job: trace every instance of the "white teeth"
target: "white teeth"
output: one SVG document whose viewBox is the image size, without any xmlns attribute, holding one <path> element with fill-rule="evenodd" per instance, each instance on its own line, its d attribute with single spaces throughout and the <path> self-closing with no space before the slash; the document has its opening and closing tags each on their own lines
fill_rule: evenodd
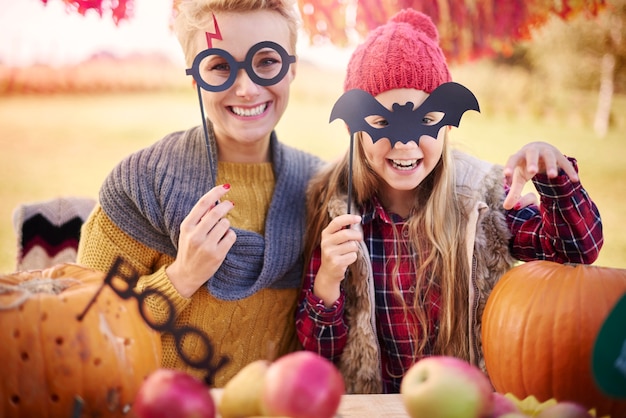
<svg viewBox="0 0 626 418">
<path fill-rule="evenodd" d="M 262 104 L 252 108 L 243 108 L 232 106 L 231 109 L 233 112 L 239 116 L 246 116 L 244 117 L 256 116 L 262 114 L 265 110 L 267 106 L 267 104 Z"/>
<path fill-rule="evenodd" d="M 401 170 L 409 170 L 415 168 L 418 162 L 417 158 L 412 160 L 391 160 L 392 164 L 393 164 L 394 168 Z"/>
</svg>

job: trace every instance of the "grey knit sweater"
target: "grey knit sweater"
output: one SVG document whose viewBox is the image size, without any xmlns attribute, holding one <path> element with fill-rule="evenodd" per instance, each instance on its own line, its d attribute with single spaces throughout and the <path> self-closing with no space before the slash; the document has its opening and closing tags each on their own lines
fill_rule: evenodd
<svg viewBox="0 0 626 418">
<path fill-rule="evenodd" d="M 212 161 L 210 166 L 202 128 L 198 127 L 171 134 L 149 147 L 132 154 L 118 164 L 107 178 L 100 192 L 100 205 L 112 221 L 134 239 L 160 252 L 176 257 L 180 225 L 200 197 L 213 187 L 212 180 L 217 174 L 211 175 L 209 167 L 217 168 L 215 138 L 209 125 L 209 139 Z M 271 134 L 271 153 L 276 181 L 275 189 L 267 216 L 264 236 L 250 231 L 235 229 L 237 239 L 220 268 L 207 284 L 209 292 L 218 298 L 229 300 L 245 298 L 266 287 L 281 288 L 294 288 L 300 285 L 302 270 L 302 240 L 305 224 L 305 194 L 308 181 L 322 162 L 319 158 L 277 142 L 276 134 Z"/>
</svg>

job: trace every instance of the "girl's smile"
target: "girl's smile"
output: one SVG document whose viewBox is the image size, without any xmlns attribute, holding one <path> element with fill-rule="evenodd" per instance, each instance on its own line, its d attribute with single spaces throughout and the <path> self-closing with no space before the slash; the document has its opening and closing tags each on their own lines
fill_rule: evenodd
<svg viewBox="0 0 626 418">
<path fill-rule="evenodd" d="M 391 164 L 394 169 L 401 171 L 411 171 L 417 168 L 422 160 L 420 159 L 403 160 L 401 159 L 388 159 L 389 163 Z"/>
</svg>

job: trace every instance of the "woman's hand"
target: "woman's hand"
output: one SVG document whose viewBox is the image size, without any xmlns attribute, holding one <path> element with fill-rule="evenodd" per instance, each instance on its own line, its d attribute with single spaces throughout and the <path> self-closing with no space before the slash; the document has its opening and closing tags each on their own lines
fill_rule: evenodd
<svg viewBox="0 0 626 418">
<path fill-rule="evenodd" d="M 227 185 L 216 186 L 204 195 L 200 199 L 181 223 L 177 257 L 173 263 L 167 267 L 166 272 L 175 288 L 185 297 L 190 297 L 218 270 L 236 239 L 236 234 L 230 227 L 230 222 L 225 217 L 234 206 L 231 201 L 219 201 L 228 191 L 231 186 Z"/>
<path fill-rule="evenodd" d="M 521 194 L 525 184 L 533 178 L 538 173 L 544 173 L 550 178 L 556 177 L 561 169 L 575 182 L 579 181 L 578 175 L 575 169 L 571 163 L 556 147 L 544 142 L 531 142 L 523 147 L 509 158 L 504 168 L 504 174 L 507 182 L 510 186 L 510 190 L 502 206 L 508 210 L 514 207 L 519 202 L 521 206 L 526 206 L 531 198 L 527 195 L 523 196 Z"/>
<path fill-rule="evenodd" d="M 335 217 L 322 232 L 321 237 L 321 264 L 315 279 L 313 292 L 316 296 L 323 300 L 326 307 L 330 307 L 340 297 L 340 283 L 344 278 L 347 267 L 356 261 L 359 247 L 359 243 L 362 239 L 362 234 L 358 231 L 349 227 L 350 225 L 357 224 L 361 221 L 361 217 L 357 215 L 347 214 Z"/>
</svg>

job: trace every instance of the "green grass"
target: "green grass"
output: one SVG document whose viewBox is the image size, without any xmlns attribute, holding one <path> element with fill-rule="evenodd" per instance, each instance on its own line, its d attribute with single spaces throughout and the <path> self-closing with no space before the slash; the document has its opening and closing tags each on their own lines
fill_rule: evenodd
<svg viewBox="0 0 626 418">
<path fill-rule="evenodd" d="M 148 145 L 170 132 L 198 124 L 200 120 L 195 91 L 191 89 L 183 91 L 86 95 L 4 96 L 0 101 L 0 272 L 7 273 L 15 269 L 16 241 L 11 219 L 13 210 L 21 203 L 49 199 L 57 196 L 76 195 L 96 197 L 101 183 L 113 166 L 128 153 Z M 626 193 L 626 166 L 623 162 L 626 151 L 626 124 L 623 119 L 626 114 L 626 98 L 617 96 L 614 106 L 617 127 L 604 138 L 597 138 L 591 129 L 589 121 L 595 109 L 594 96 L 584 97 L 567 109 L 571 102 L 564 100 L 550 112 L 533 111 L 510 99 L 498 104 L 493 92 L 480 83 L 490 83 L 461 72 L 460 80 L 474 91 L 480 99 L 484 96 L 489 97 L 481 114 L 467 114 L 458 130 L 453 131 L 452 141 L 478 156 L 494 162 L 504 163 L 509 155 L 529 141 L 544 140 L 552 143 L 565 153 L 578 158 L 582 182 L 599 207 L 604 221 L 605 245 L 596 265 L 626 268 L 626 223 L 623 219 L 623 197 Z M 278 128 L 279 137 L 285 142 L 329 159 L 339 156 L 348 147 L 348 137 L 341 121 L 328 123 L 329 112 L 341 92 L 341 77 L 333 73 L 321 74 L 310 68 L 301 68 L 294 84 L 291 104 Z M 320 87 L 320 78 L 326 83 Z"/>
</svg>

